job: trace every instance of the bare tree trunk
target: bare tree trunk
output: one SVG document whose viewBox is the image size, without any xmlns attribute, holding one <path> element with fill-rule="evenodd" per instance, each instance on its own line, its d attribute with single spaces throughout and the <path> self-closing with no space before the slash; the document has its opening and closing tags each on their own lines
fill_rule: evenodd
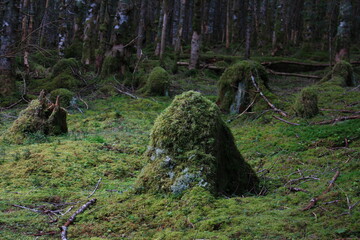
<svg viewBox="0 0 360 240">
<path fill-rule="evenodd" d="M 227 4 L 226 17 L 226 48 L 228 49 L 230 46 L 230 36 L 231 20 L 231 15 L 232 15 L 230 11 L 231 9 L 230 5 L 231 7 L 232 2 L 231 0 L 227 0 Z"/>
<path fill-rule="evenodd" d="M 88 65 L 94 63 L 95 57 L 95 41 L 97 40 L 96 35 L 96 26 L 98 15 L 99 7 L 99 0 L 91 0 L 88 9 L 87 16 L 86 16 L 84 32 L 83 39 L 83 45 L 82 60 L 83 64 Z"/>
<path fill-rule="evenodd" d="M 30 69 L 29 62 L 29 46 L 31 38 L 31 33 L 32 35 L 34 21 L 33 16 L 34 15 L 33 2 L 32 0 L 23 0 L 22 9 L 23 16 L 22 21 L 22 34 L 21 41 L 24 51 L 23 58 L 23 62 L 26 69 L 26 73 L 29 74 Z"/>
<path fill-rule="evenodd" d="M 0 23 L 0 77 L 0 97 L 8 98 L 14 93 L 15 89 L 15 78 L 12 73 L 12 58 L 13 60 L 12 46 L 15 41 L 16 36 L 14 31 L 17 27 L 18 13 L 17 4 L 18 6 L 19 2 L 15 0 L 9 0 L 4 3 L 3 9 L 0 9 L 1 12 L 0 17 L 1 22 Z"/>
<path fill-rule="evenodd" d="M 39 44 L 42 48 L 44 46 L 45 40 L 46 31 L 49 19 L 49 1 L 51 0 L 46 0 L 44 14 L 41 21 L 40 30 Z"/>
<path fill-rule="evenodd" d="M 193 33 L 191 43 L 191 53 L 189 65 L 189 69 L 194 69 L 198 67 L 199 63 L 199 56 L 201 41 L 201 0 L 195 0 L 194 8 L 193 25 Z"/>
<path fill-rule="evenodd" d="M 252 32 L 253 18 L 253 6 L 254 0 L 249 0 L 248 3 L 248 9 L 247 14 L 248 14 L 247 18 L 246 27 L 245 47 L 245 58 L 248 59 L 250 58 L 251 39 Z"/>
<path fill-rule="evenodd" d="M 163 4 L 160 10 L 158 26 L 157 30 L 157 34 L 155 39 L 156 45 L 155 52 L 155 56 L 159 56 L 160 55 L 161 47 L 161 37 L 163 21 L 163 11 L 164 13 Z"/>
<path fill-rule="evenodd" d="M 146 12 L 147 0 L 141 0 L 141 3 L 139 20 L 137 44 L 137 57 L 139 60 L 142 56 L 142 48 L 144 39 L 145 31 L 145 18 Z"/>
<path fill-rule="evenodd" d="M 175 43 L 175 51 L 176 53 L 180 53 L 181 48 L 181 44 L 183 33 L 184 22 L 185 16 L 185 12 L 186 0 L 180 0 L 180 5 L 179 22 L 178 29 L 176 38 Z"/>
<path fill-rule="evenodd" d="M 59 20 L 58 39 L 58 53 L 61 58 L 64 54 L 65 44 L 67 40 L 67 33 L 66 14 L 66 10 L 67 6 L 66 4 L 66 0 L 62 0 L 61 3 L 59 17 L 58 22 Z"/>
<path fill-rule="evenodd" d="M 341 0 L 340 3 L 339 22 L 337 36 L 337 41 L 336 52 L 335 61 L 338 62 L 342 60 L 344 60 L 349 61 L 350 57 L 351 34 L 352 7 L 351 0 Z"/>
<path fill-rule="evenodd" d="M 162 28 L 161 35 L 160 50 L 159 54 L 160 56 L 160 61 L 164 60 L 163 59 L 163 55 L 165 50 L 166 42 L 167 27 L 168 23 L 168 13 L 169 15 L 168 6 L 168 0 L 163 0 L 163 15 Z"/>
</svg>

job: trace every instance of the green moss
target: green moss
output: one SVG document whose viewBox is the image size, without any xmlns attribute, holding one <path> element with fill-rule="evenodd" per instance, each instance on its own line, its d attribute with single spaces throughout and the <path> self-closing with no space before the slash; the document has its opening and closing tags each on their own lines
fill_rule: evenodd
<svg viewBox="0 0 360 240">
<path fill-rule="evenodd" d="M 47 68 L 51 67 L 56 64 L 56 63 L 58 60 L 58 54 L 57 50 L 47 50 L 45 51 L 39 51 L 34 53 L 30 55 L 30 63 L 32 63 L 32 62 L 43 66 Z"/>
<path fill-rule="evenodd" d="M 197 186 L 203 187 L 214 193 L 238 194 L 250 191 L 256 191 L 258 181 L 256 176 L 250 167 L 244 160 L 235 146 L 233 137 L 229 129 L 221 119 L 219 110 L 215 104 L 203 97 L 198 92 L 190 91 L 175 98 L 173 102 L 157 119 L 152 130 L 150 144 L 147 153 L 150 162 L 142 171 L 137 181 L 136 187 L 138 191 L 153 192 L 171 192 L 175 194 L 180 194 L 187 189 Z"/>
<path fill-rule="evenodd" d="M 70 105 L 70 102 L 75 95 L 74 92 L 71 91 L 65 88 L 61 88 L 51 91 L 50 96 L 51 94 L 50 99 L 53 102 L 57 101 L 56 100 L 56 99 L 58 95 L 60 100 L 60 105 L 66 107 Z"/>
<path fill-rule="evenodd" d="M 77 88 L 80 84 L 80 81 L 74 77 L 72 75 L 65 72 L 63 73 L 61 73 L 55 77 L 49 82 L 45 85 L 45 88 L 50 91 L 60 88 L 73 89 Z"/>
<path fill-rule="evenodd" d="M 66 111 L 58 106 L 54 105 L 51 108 L 47 105 L 45 97 L 42 93 L 38 99 L 31 101 L 28 107 L 20 113 L 19 118 L 15 120 L 15 121 L 9 129 L 3 136 L 6 141 L 13 143 L 22 143 L 25 139 L 33 134 L 56 135 L 62 134 L 67 132 Z"/>
<path fill-rule="evenodd" d="M 345 61 L 339 61 L 333 68 L 320 82 L 320 84 L 329 81 L 334 84 L 336 85 L 345 86 L 354 86 L 355 84 L 354 72 L 351 64 Z"/>
<path fill-rule="evenodd" d="M 319 113 L 318 102 L 318 96 L 316 90 L 313 88 L 308 87 L 303 89 L 302 90 L 300 94 L 297 98 L 294 105 L 294 109 L 297 116 L 304 118 L 311 118 L 315 116 Z"/>
<path fill-rule="evenodd" d="M 253 100 L 258 93 L 254 87 L 250 77 L 253 76 L 255 80 L 264 94 L 268 95 L 269 93 L 267 86 L 268 79 L 267 74 L 264 68 L 258 63 L 254 61 L 241 61 L 227 68 L 220 78 L 218 85 L 219 92 L 217 102 L 221 110 L 225 112 L 238 113 L 244 111 Z"/>
<path fill-rule="evenodd" d="M 140 89 L 140 92 L 146 95 L 155 96 L 166 96 L 169 94 L 170 80 L 169 75 L 166 71 L 166 70 L 161 67 L 155 67 L 151 72 L 143 88 Z"/>
<path fill-rule="evenodd" d="M 83 44 L 81 41 L 77 40 L 75 40 L 71 45 L 66 48 L 65 47 L 64 53 L 64 57 L 70 59 L 68 58 L 73 58 L 79 60 L 81 60 L 82 56 L 82 52 Z"/>
<path fill-rule="evenodd" d="M 113 56 L 106 56 L 102 65 L 101 72 L 101 78 L 105 78 L 113 74 L 118 73 L 119 73 L 120 69 L 120 62 L 118 58 Z"/>
<path fill-rule="evenodd" d="M 73 72 L 73 68 L 75 70 L 79 69 L 80 65 L 76 59 L 72 58 L 67 58 L 69 59 L 62 59 L 60 60 L 53 66 L 52 71 L 52 78 L 54 78 L 62 73 L 65 73 L 70 74 Z"/>
</svg>

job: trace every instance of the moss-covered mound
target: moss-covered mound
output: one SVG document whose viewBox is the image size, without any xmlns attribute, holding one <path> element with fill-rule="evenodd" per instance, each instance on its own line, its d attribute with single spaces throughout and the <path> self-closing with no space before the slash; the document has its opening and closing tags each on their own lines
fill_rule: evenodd
<svg viewBox="0 0 360 240">
<path fill-rule="evenodd" d="M 318 97 L 316 92 L 314 88 L 312 88 L 308 87 L 303 89 L 297 98 L 294 105 L 295 114 L 300 117 L 305 118 L 310 118 L 315 116 L 319 113 L 318 102 Z"/>
<path fill-rule="evenodd" d="M 339 61 L 333 68 L 320 82 L 321 83 L 328 82 L 326 81 L 331 81 L 331 83 L 342 86 L 353 86 L 356 84 L 354 76 L 354 72 L 351 64 L 345 61 Z"/>
<path fill-rule="evenodd" d="M 54 103 L 59 95 L 60 102 L 60 105 L 66 107 L 70 105 L 70 102 L 75 95 L 74 92 L 71 91 L 65 88 L 60 88 L 55 90 L 50 93 L 50 100 Z"/>
<path fill-rule="evenodd" d="M 165 193 L 181 194 L 185 190 L 197 186 L 204 187 L 213 193 L 236 194 L 241 194 L 245 192 L 255 192 L 258 184 L 258 179 L 250 166 L 246 163 L 236 147 L 232 134 L 220 117 L 220 112 L 217 106 L 202 96 L 199 92 L 190 91 L 176 97 L 172 103 L 157 119 L 152 130 L 150 144 L 146 155 L 149 159 L 149 163 L 142 171 L 137 180 L 135 187 L 140 192 Z"/>
<path fill-rule="evenodd" d="M 169 75 L 166 71 L 166 70 L 161 67 L 155 67 L 151 72 L 147 80 L 145 86 L 139 91 L 146 95 L 153 96 L 164 96 L 168 95 L 170 84 L 170 80 Z"/>
<path fill-rule="evenodd" d="M 57 62 L 53 67 L 52 72 L 52 78 L 53 78 L 61 74 L 61 73 L 65 73 L 70 74 L 75 70 L 79 69 L 80 65 L 76 59 L 72 58 L 67 58 L 69 59 L 62 59 Z"/>
<path fill-rule="evenodd" d="M 257 93 L 255 89 L 251 80 L 251 76 L 253 76 L 260 88 L 264 93 L 267 92 L 267 85 L 268 79 L 266 71 L 262 65 L 254 61 L 241 61 L 227 68 L 222 75 L 218 83 L 218 87 L 219 91 L 218 96 L 217 103 L 221 110 L 228 113 L 238 113 L 244 111 L 254 99 Z"/>
<path fill-rule="evenodd" d="M 21 143 L 29 136 L 33 134 L 56 135 L 62 134 L 67 132 L 67 124 L 66 120 L 67 116 L 67 112 L 62 108 L 60 106 L 58 100 L 54 105 L 53 103 L 47 104 L 44 92 L 42 92 L 38 99 L 31 101 L 28 107 L 20 113 L 19 117 L 13 124 L 8 131 L 4 134 L 3 138 L 8 141 L 12 143 Z"/>
</svg>

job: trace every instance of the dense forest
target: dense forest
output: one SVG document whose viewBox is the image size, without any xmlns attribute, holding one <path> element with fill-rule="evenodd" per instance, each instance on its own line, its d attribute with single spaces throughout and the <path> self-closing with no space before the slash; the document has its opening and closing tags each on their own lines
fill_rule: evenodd
<svg viewBox="0 0 360 240">
<path fill-rule="evenodd" d="M 355 0 L 103 0 L 0 0 L 0 239 L 93 239 L 360 239 L 360 164 L 360 1 Z"/>
</svg>

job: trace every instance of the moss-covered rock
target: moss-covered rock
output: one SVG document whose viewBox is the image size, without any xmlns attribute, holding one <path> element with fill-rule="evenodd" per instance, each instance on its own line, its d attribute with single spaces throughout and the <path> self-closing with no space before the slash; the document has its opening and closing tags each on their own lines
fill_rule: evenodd
<svg viewBox="0 0 360 240">
<path fill-rule="evenodd" d="M 325 82 L 330 81 L 336 85 L 345 86 L 353 86 L 357 83 L 355 83 L 354 72 L 351 64 L 345 61 L 339 61 L 333 68 L 320 82 L 320 84 Z"/>
<path fill-rule="evenodd" d="M 57 62 L 53 67 L 52 72 L 52 78 L 54 78 L 62 73 L 64 73 L 71 74 L 73 71 L 73 69 L 79 69 L 80 65 L 76 59 L 74 58 L 70 58 L 66 59 L 62 59 Z"/>
<path fill-rule="evenodd" d="M 169 89 L 171 81 L 170 80 L 169 75 L 166 70 L 161 67 L 155 67 L 151 72 L 146 82 L 144 87 L 140 90 L 140 92 L 146 95 L 153 96 L 165 96 L 169 94 Z"/>
<path fill-rule="evenodd" d="M 138 191 L 143 192 L 180 194 L 184 191 L 195 186 L 200 186 L 205 188 L 213 193 L 240 194 L 248 191 L 252 192 L 256 191 L 258 183 L 258 179 L 248 163 L 246 163 L 236 147 L 232 134 L 220 117 L 220 112 L 217 106 L 197 92 L 190 91 L 177 96 L 170 106 L 158 117 L 151 132 L 150 143 L 146 155 L 149 159 L 149 163 L 144 168 L 138 178 L 135 186 Z"/>
<path fill-rule="evenodd" d="M 60 107 L 58 101 L 54 104 L 50 103 L 50 104 L 47 103 L 43 90 L 38 99 L 31 101 L 28 107 L 20 113 L 19 117 L 12 125 L 9 130 L 5 133 L 3 137 L 6 141 L 19 144 L 23 142 L 26 138 L 32 134 L 55 135 L 63 134 L 67 132 L 67 123 L 66 121 L 67 113 L 64 109 Z"/>
<path fill-rule="evenodd" d="M 318 96 L 314 88 L 313 88 L 308 87 L 303 89 L 297 98 L 294 105 L 295 114 L 300 117 L 305 118 L 311 118 L 315 116 L 319 113 L 318 102 Z"/>
<path fill-rule="evenodd" d="M 60 105 L 66 107 L 70 105 L 70 102 L 75 95 L 74 92 L 71 91 L 65 88 L 58 88 L 60 89 L 53 90 L 50 94 L 50 101 L 55 102 L 58 95 L 59 97 Z"/>
<path fill-rule="evenodd" d="M 244 111 L 254 99 L 257 92 L 253 85 L 251 80 L 251 76 L 255 76 L 254 77 L 261 90 L 265 93 L 269 93 L 267 86 L 268 79 L 267 74 L 263 66 L 255 61 L 241 61 L 227 68 L 222 75 L 218 83 L 219 92 L 218 95 L 217 103 L 221 110 L 228 113 L 238 113 Z"/>
</svg>

